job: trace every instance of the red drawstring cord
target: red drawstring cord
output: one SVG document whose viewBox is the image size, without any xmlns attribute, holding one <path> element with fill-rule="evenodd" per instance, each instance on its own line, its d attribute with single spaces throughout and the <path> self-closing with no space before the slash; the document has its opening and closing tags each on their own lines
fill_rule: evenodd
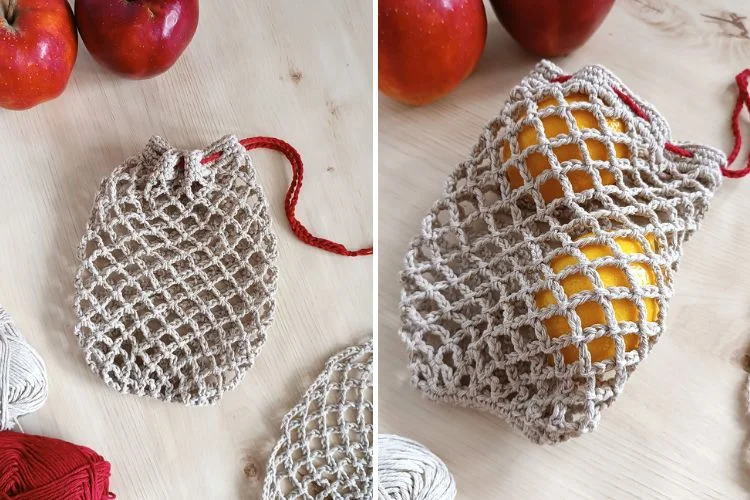
<svg viewBox="0 0 750 500">
<path fill-rule="evenodd" d="M 744 106 L 750 111 L 750 95 L 748 92 L 748 81 L 750 78 L 750 68 L 748 68 L 738 74 L 735 79 L 738 89 L 738 94 L 735 106 L 732 114 L 731 127 L 735 142 L 734 146 L 727 159 L 727 165 L 721 168 L 722 174 L 727 177 L 734 178 L 738 178 L 746 176 L 750 171 L 750 156 L 748 159 L 745 168 L 738 170 L 729 170 L 729 166 L 735 161 L 741 149 L 742 141 L 739 120 L 739 116 Z"/>
<path fill-rule="evenodd" d="M 738 170 L 730 170 L 729 168 L 735 161 L 740 151 L 742 144 L 742 140 L 739 120 L 739 116 L 744 106 L 750 111 L 750 93 L 748 89 L 750 77 L 750 67 L 739 73 L 735 79 L 738 89 L 738 95 L 731 119 L 731 127 L 735 142 L 732 151 L 728 156 L 726 165 L 721 166 L 721 172 L 725 177 L 734 178 L 740 178 L 750 174 L 750 155 L 748 158 L 745 168 Z M 613 90 L 623 102 L 631 108 L 636 115 L 648 121 L 648 117 L 635 100 L 619 88 L 613 87 Z M 693 153 L 670 142 L 665 143 L 665 149 L 683 156 L 692 157 Z M 552 82 L 563 83 L 570 79 L 572 75 L 561 75 L 551 80 Z"/>
<path fill-rule="evenodd" d="M 282 140 L 271 137 L 252 137 L 239 141 L 248 151 L 261 148 L 274 150 L 283 154 L 292 166 L 293 177 L 285 198 L 285 212 L 293 233 L 305 244 L 336 254 L 350 257 L 368 255 L 373 254 L 373 247 L 365 248 L 353 251 L 348 249 L 343 245 L 330 240 L 312 235 L 308 230 L 296 217 L 295 212 L 299 197 L 303 179 L 303 163 L 300 155 L 293 146 Z M 205 164 L 215 160 L 220 157 L 222 153 L 215 153 L 204 158 L 201 163 Z"/>
</svg>

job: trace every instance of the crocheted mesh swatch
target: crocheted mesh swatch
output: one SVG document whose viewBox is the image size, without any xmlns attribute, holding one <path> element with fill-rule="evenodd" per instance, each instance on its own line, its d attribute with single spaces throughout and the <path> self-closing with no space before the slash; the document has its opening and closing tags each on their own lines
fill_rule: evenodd
<svg viewBox="0 0 750 500">
<path fill-rule="evenodd" d="M 434 205 L 407 254 L 402 279 L 402 337 L 408 346 L 413 383 L 429 398 L 491 411 L 505 418 L 534 442 L 555 443 L 596 428 L 602 408 L 612 403 L 637 365 L 644 359 L 664 331 L 664 321 L 683 242 L 696 230 L 720 181 L 720 165 L 726 161 L 722 152 L 701 145 L 670 143 L 670 129 L 655 109 L 634 95 L 611 73 L 601 66 L 586 67 L 570 77 L 545 60 L 512 91 L 500 114 L 487 125 L 471 154 L 450 176 L 443 197 Z"/>
<path fill-rule="evenodd" d="M 277 243 L 271 228 L 267 204 L 249 157 L 235 137 L 224 138 L 203 151 L 181 151 L 171 148 L 163 139 L 154 136 L 141 154 L 128 160 L 103 181 L 79 249 L 81 263 L 76 278 L 75 308 L 78 320 L 74 331 L 85 353 L 87 364 L 111 387 L 122 392 L 193 405 L 212 404 L 241 380 L 265 341 L 275 307 Z M 201 159 L 215 153 L 222 153 L 219 158 L 203 165 Z"/>
<path fill-rule="evenodd" d="M 324 370 L 306 392 L 302 399 L 283 419 L 281 428 L 282 436 L 270 455 L 265 479 L 263 496 L 264 500 L 293 499 L 311 499 L 356 500 L 373 498 L 373 415 L 372 340 L 364 344 L 348 348 L 328 360 Z"/>
</svg>

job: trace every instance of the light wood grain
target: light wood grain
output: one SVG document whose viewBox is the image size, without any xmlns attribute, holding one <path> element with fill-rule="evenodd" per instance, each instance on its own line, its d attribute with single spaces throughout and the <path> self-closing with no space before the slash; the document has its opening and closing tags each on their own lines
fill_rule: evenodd
<svg viewBox="0 0 750 500">
<path fill-rule="evenodd" d="M 178 64 L 162 77 L 139 82 L 120 79 L 96 65 L 82 45 L 70 87 L 61 98 L 26 112 L 0 112 L 0 299 L 27 338 L 47 361 L 51 395 L 41 411 L 22 420 L 24 430 L 88 445 L 110 460 L 113 468 L 111 489 L 122 499 L 258 498 L 270 449 L 278 437 L 281 417 L 297 401 L 331 354 L 372 334 L 372 258 L 344 258 L 303 245 L 290 233 L 283 211 L 283 200 L 291 175 L 288 164 L 277 154 L 257 151 L 251 154 L 270 205 L 280 247 L 278 309 L 265 348 L 241 385 L 214 407 L 191 408 L 115 393 L 89 372 L 73 335 L 72 297 L 77 248 L 100 180 L 125 158 L 139 152 L 152 134 L 162 135 L 176 147 L 201 148 L 226 134 L 278 136 L 299 148 L 307 169 L 297 216 L 313 231 L 359 249 L 372 241 L 372 3 L 368 1 L 225 0 L 201 3 L 201 19 L 196 37 Z"/>
<path fill-rule="evenodd" d="M 720 188 L 702 228 L 686 246 L 667 322 L 667 334 L 628 383 L 620 399 L 604 412 L 598 431 L 556 447 L 533 445 L 498 418 L 475 411 L 454 408 L 425 400 L 409 385 L 405 349 L 398 336 L 399 273 L 406 248 L 455 165 L 467 157 L 484 124 L 497 114 L 510 89 L 537 61 L 520 50 L 499 25 L 488 5 L 489 32 L 486 51 L 475 73 L 450 96 L 430 106 L 409 109 L 381 96 L 379 129 L 379 404 L 380 432 L 395 432 L 421 441 L 444 459 L 457 480 L 459 499 L 510 498 L 518 499 L 581 498 L 747 498 L 750 482 L 743 460 L 749 426 L 742 397 L 744 376 L 741 360 L 749 344 L 750 264 L 745 253 L 750 244 L 750 178 L 728 181 Z M 570 72 L 592 63 L 604 64 L 644 98 L 655 104 L 670 122 L 675 139 L 694 140 L 729 150 L 732 144 L 728 120 L 735 98 L 734 75 L 750 63 L 750 41 L 739 26 L 705 18 L 702 14 L 727 18 L 731 12 L 748 17 L 750 9 L 743 1 L 620 0 L 589 44 L 571 55 L 554 61 Z M 750 135 L 747 114 L 742 115 L 743 129 Z"/>
</svg>

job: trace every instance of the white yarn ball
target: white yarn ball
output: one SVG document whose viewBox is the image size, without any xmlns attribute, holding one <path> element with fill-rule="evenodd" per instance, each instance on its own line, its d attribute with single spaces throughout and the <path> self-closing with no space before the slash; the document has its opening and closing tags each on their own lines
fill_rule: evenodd
<svg viewBox="0 0 750 500">
<path fill-rule="evenodd" d="M 44 363 L 37 353 L 23 338 L 16 328 L 7 312 L 0 306 L 0 430 L 10 430 L 18 424 L 18 418 L 22 416 L 35 411 L 43 405 L 47 398 L 48 389 L 46 368 Z"/>
<path fill-rule="evenodd" d="M 394 435 L 381 435 L 379 437 L 378 474 L 379 478 L 378 489 L 379 500 L 453 500 L 457 493 L 454 479 L 443 462 L 435 455 L 422 445 L 412 440 Z"/>
</svg>

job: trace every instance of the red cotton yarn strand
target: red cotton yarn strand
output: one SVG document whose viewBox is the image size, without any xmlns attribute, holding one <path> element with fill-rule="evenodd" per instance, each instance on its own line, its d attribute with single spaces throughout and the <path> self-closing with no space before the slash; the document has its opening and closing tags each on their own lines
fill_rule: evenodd
<svg viewBox="0 0 750 500">
<path fill-rule="evenodd" d="M 353 257 L 357 256 L 372 255 L 373 247 L 354 250 L 349 250 L 342 244 L 323 238 L 312 235 L 309 231 L 296 217 L 295 212 L 299 197 L 303 179 L 303 163 L 300 155 L 293 146 L 278 138 L 258 136 L 241 140 L 240 143 L 249 151 L 255 149 L 270 149 L 282 153 L 292 166 L 293 177 L 285 199 L 285 213 L 294 234 L 305 244 L 333 253 L 340 255 Z M 200 162 L 206 164 L 219 158 L 220 152 L 206 157 Z"/>
<path fill-rule="evenodd" d="M 115 498 L 109 491 L 110 465 L 106 460 L 90 449 L 60 440 L 41 436 L 28 435 L 11 431 L 2 431 L 0 435 L 0 500 L 101 500 Z"/>
</svg>

